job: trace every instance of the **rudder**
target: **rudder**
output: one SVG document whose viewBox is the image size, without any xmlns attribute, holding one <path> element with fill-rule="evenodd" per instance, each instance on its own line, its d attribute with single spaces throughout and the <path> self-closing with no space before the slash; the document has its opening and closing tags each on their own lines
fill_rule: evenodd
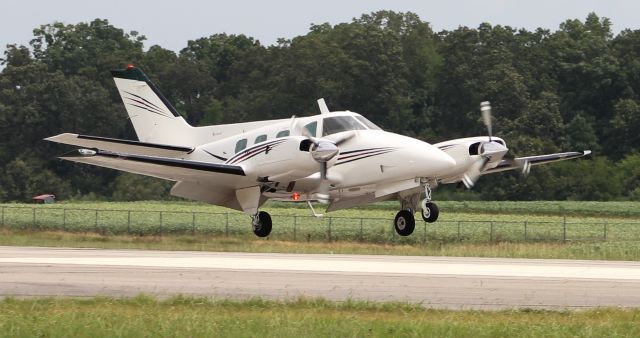
<svg viewBox="0 0 640 338">
<path fill-rule="evenodd" d="M 141 70 L 131 65 L 124 69 L 110 71 L 112 75 L 139 140 L 145 142 L 186 146 L 192 146 L 190 139 L 190 131 L 191 127 L 180 115 L 177 111 L 158 89 Z"/>
</svg>

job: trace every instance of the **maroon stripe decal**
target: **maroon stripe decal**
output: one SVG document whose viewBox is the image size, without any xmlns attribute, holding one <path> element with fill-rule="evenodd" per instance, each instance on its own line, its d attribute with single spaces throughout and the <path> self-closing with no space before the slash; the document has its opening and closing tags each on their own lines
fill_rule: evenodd
<svg viewBox="0 0 640 338">
<path fill-rule="evenodd" d="M 382 151 L 394 150 L 394 148 L 379 148 L 379 149 L 362 152 L 356 154 L 352 154 L 347 156 L 343 156 L 338 158 L 339 161 L 345 159 L 351 158 L 363 155 L 374 153 Z"/>
<path fill-rule="evenodd" d="M 143 100 L 154 107 L 160 110 L 163 110 L 160 107 L 154 104 L 143 97 L 127 91 L 123 91 L 128 94 L 136 97 L 142 100 Z"/>
<path fill-rule="evenodd" d="M 259 153 L 263 151 L 268 147 L 275 147 L 285 141 L 283 140 L 277 140 L 270 142 L 270 143 L 258 146 L 259 147 L 250 148 L 240 153 L 239 153 L 226 162 L 230 164 L 245 160 L 246 159 L 251 155 L 253 155 Z"/>
<path fill-rule="evenodd" d="M 395 150 L 391 149 L 393 150 L 388 150 L 378 153 L 367 155 L 361 157 L 355 158 L 348 160 L 336 163 L 335 165 L 339 165 L 355 161 L 367 158 L 384 154 L 389 153 L 395 151 Z"/>
<path fill-rule="evenodd" d="M 127 97 L 127 99 L 137 103 L 143 105 L 149 109 L 146 110 L 152 110 L 156 112 L 168 116 L 166 117 L 170 117 L 165 112 L 161 110 L 149 105 L 142 101 Z"/>
<path fill-rule="evenodd" d="M 137 105 L 138 104 L 126 103 L 135 107 L 137 107 L 143 109 L 150 112 L 161 116 L 166 117 L 168 118 L 169 116 L 155 112 L 155 111 L 150 110 L 147 108 L 143 106 Z"/>
</svg>

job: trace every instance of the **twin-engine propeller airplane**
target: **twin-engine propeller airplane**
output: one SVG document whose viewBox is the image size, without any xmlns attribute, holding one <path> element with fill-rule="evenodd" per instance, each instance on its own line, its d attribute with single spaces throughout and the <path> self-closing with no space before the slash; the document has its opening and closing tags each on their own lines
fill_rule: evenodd
<svg viewBox="0 0 640 338">
<path fill-rule="evenodd" d="M 130 65 L 125 69 L 111 71 L 139 141 L 135 141 L 66 133 L 51 137 L 45 140 L 82 147 L 71 155 L 63 155 L 62 159 L 175 181 L 171 191 L 172 195 L 240 210 L 251 216 L 254 234 L 261 237 L 269 236 L 273 222 L 268 212 L 258 210 L 267 200 L 306 201 L 314 214 L 310 201 L 328 202 L 328 212 L 380 201 L 398 199 L 401 207 L 394 220 L 395 231 L 402 236 L 411 235 L 415 226 L 414 214 L 420 207 L 423 221 L 435 222 L 440 211 L 431 198 L 431 189 L 439 185 L 462 182 L 470 189 L 482 175 L 508 170 L 521 170 L 526 176 L 533 165 L 586 156 L 590 151 L 561 153 L 515 158 L 510 155 L 504 140 L 492 135 L 490 106 L 488 102 L 481 103 L 481 110 L 489 135 L 447 141 L 433 145 L 413 138 L 384 131 L 360 114 L 348 111 L 330 112 L 323 99 L 318 100 L 321 114 L 315 116 L 200 127 L 190 126 L 141 70 Z"/>
</svg>

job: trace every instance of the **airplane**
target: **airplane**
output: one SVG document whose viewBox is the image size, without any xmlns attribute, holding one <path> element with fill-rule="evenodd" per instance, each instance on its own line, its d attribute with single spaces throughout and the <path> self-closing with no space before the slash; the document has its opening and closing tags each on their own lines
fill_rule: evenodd
<svg viewBox="0 0 640 338">
<path fill-rule="evenodd" d="M 398 200 L 401 205 L 392 225 L 400 236 L 409 236 L 415 229 L 415 213 L 419 208 L 424 222 L 436 222 L 440 210 L 432 200 L 432 189 L 441 184 L 463 184 L 470 189 L 482 175 L 509 170 L 519 170 L 525 175 L 529 173 L 531 166 L 581 157 L 590 154 L 590 150 L 514 158 L 510 153 L 503 139 L 492 135 L 491 110 L 489 102 L 481 103 L 481 113 L 489 135 L 450 140 L 434 144 L 383 130 L 360 114 L 348 111 L 330 111 L 323 98 L 318 100 L 320 114 L 306 117 L 195 127 L 189 125 L 147 76 L 137 67 L 131 65 L 111 72 L 137 136 L 138 141 L 68 133 L 49 137 L 44 140 L 80 147 L 77 151 L 63 155 L 61 159 L 174 181 L 171 195 L 239 210 L 250 216 L 253 233 L 259 237 L 268 237 L 272 228 L 271 215 L 260 209 L 267 200 L 307 202 L 314 215 L 318 216 L 310 201 L 319 201 L 327 204 L 327 212 L 388 200 Z"/>
</svg>

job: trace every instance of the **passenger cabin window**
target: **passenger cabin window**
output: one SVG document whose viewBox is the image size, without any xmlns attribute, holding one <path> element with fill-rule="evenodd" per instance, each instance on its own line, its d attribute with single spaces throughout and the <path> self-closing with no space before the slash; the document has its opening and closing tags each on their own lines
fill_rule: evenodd
<svg viewBox="0 0 640 338">
<path fill-rule="evenodd" d="M 308 130 L 309 134 L 313 137 L 316 137 L 317 129 L 317 122 L 315 121 L 304 126 L 304 128 Z"/>
<path fill-rule="evenodd" d="M 276 136 L 276 138 L 286 137 L 290 135 L 290 131 L 288 130 L 285 130 L 278 132 Z"/>
<path fill-rule="evenodd" d="M 366 130 L 366 127 L 357 121 L 354 117 L 350 116 L 336 116 L 332 117 L 328 117 L 323 119 L 323 136 L 325 136 L 341 132 L 352 130 Z"/>
<path fill-rule="evenodd" d="M 235 148 L 235 153 L 237 153 L 245 149 L 247 145 L 247 139 L 242 139 L 238 141 L 237 142 Z"/>
<path fill-rule="evenodd" d="M 265 141 L 267 139 L 267 135 L 264 134 L 262 135 L 257 136 L 254 142 L 254 144 L 260 143 Z"/>
</svg>

